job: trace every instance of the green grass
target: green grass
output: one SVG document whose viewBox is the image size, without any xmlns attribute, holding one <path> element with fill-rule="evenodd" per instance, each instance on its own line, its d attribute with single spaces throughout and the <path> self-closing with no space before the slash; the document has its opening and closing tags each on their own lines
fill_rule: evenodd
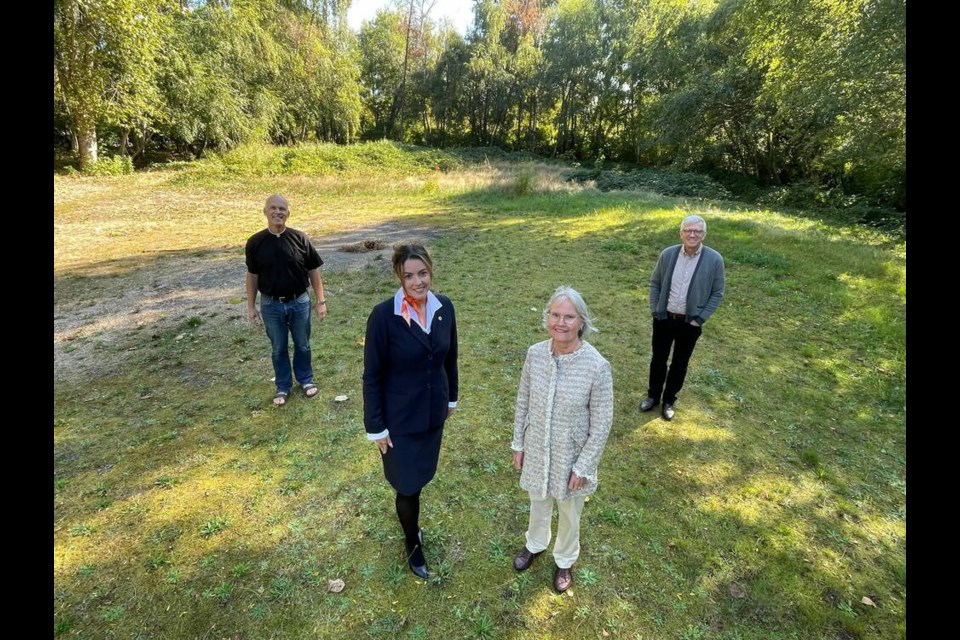
<svg viewBox="0 0 960 640">
<path fill-rule="evenodd" d="M 367 150 L 335 174 L 254 171 L 228 159 L 116 177 L 55 177 L 55 316 L 83 315 L 117 292 L 145 292 L 160 269 L 220 270 L 216 307 L 157 313 L 144 293 L 131 323 L 95 323 L 56 336 L 86 367 L 83 375 L 57 377 L 54 422 L 54 621 L 56 637 L 497 638 L 779 638 L 904 638 L 906 617 L 905 243 L 878 232 L 769 211 L 689 204 L 680 198 L 576 188 L 546 166 L 463 160 L 428 169 L 414 150 Z M 330 315 L 312 337 L 321 394 L 311 402 L 296 394 L 281 411 L 270 406 L 272 374 L 266 338 L 244 323 L 242 242 L 262 225 L 262 199 L 276 191 L 289 196 L 292 225 L 318 238 L 368 225 L 407 223 L 434 227 L 435 287 L 455 301 L 460 322 L 461 406 L 447 426 L 438 476 L 424 491 L 422 520 L 428 560 L 437 579 L 420 582 L 406 569 L 393 501 L 373 448 L 362 436 L 362 342 L 367 312 L 397 286 L 384 266 L 324 273 Z M 581 290 L 598 319 L 599 332 L 592 341 L 614 366 L 615 422 L 600 468 L 600 487 L 583 514 L 582 549 L 570 594 L 554 595 L 549 553 L 520 575 L 509 560 L 523 541 L 528 503 L 509 464 L 514 401 L 525 349 L 546 336 L 539 324 L 543 303 L 561 282 Z M 646 283 L 659 250 L 678 239 L 679 221 L 693 210 L 709 219 L 708 243 L 727 257 L 727 297 L 704 331 L 672 423 L 636 409 L 645 392 L 650 333 Z M 284 150 L 263 149 L 262 166 L 278 166 Z M 359 161 L 389 165 L 383 173 L 354 168 Z M 329 580 L 344 580 L 343 592 L 328 592 Z"/>
</svg>

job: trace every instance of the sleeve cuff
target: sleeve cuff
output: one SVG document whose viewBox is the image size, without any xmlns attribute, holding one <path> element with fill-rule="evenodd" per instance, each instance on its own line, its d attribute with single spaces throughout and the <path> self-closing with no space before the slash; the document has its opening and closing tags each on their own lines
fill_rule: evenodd
<svg viewBox="0 0 960 640">
<path fill-rule="evenodd" d="M 382 432 L 378 433 L 367 433 L 366 436 L 368 440 L 373 441 L 381 439 L 389 436 L 389 430 L 385 428 Z"/>
<path fill-rule="evenodd" d="M 581 473 L 577 468 L 575 464 L 572 470 L 572 472 L 588 481 L 588 483 L 597 484 L 597 478 L 596 473 L 591 474 L 589 473 Z"/>
<path fill-rule="evenodd" d="M 452 409 L 456 409 L 457 407 L 457 401 L 450 401 L 452 402 L 448 402 L 448 408 Z"/>
</svg>

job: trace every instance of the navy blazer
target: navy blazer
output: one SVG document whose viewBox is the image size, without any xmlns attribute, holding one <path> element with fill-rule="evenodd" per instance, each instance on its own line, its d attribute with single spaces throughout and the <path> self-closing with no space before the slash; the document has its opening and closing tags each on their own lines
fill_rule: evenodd
<svg viewBox="0 0 960 640">
<path fill-rule="evenodd" d="M 375 306 L 368 319 L 364 349 L 363 393 L 365 429 L 367 433 L 379 433 L 386 429 L 393 435 L 414 434 L 441 427 L 447 416 L 449 402 L 458 400 L 457 337 L 455 313 L 451 301 L 445 296 L 435 294 L 442 305 L 433 318 L 430 334 L 426 334 L 414 320 L 409 325 L 401 316 L 395 315 L 393 297 Z"/>
</svg>

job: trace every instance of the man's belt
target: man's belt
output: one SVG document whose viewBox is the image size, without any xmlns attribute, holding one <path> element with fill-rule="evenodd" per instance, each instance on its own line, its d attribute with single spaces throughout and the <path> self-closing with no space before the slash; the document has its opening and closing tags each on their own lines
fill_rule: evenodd
<svg viewBox="0 0 960 640">
<path fill-rule="evenodd" d="M 680 320 L 686 320 L 686 316 L 683 314 L 678 314 L 670 312 L 667 312 L 667 316 L 669 319 Z"/>
<path fill-rule="evenodd" d="M 261 295 L 275 300 L 282 303 L 287 303 L 297 299 L 307 290 L 304 290 L 297 294 L 290 295 L 284 296 L 270 296 L 265 294 L 261 294 Z"/>
</svg>

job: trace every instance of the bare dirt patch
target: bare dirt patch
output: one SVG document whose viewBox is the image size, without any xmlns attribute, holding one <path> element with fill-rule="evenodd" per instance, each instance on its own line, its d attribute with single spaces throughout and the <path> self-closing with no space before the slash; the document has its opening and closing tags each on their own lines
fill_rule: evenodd
<svg viewBox="0 0 960 640">
<path fill-rule="evenodd" d="M 243 246 L 229 249 L 159 253 L 151 256 L 88 266 L 69 275 L 55 278 L 54 297 L 54 381 L 96 377 L 116 369 L 123 357 L 114 347 L 122 337 L 149 326 L 154 334 L 192 317 L 209 315 L 229 308 L 233 319 L 246 318 Z M 432 240 L 442 235 L 438 228 L 387 222 L 332 236 L 311 238 L 324 263 L 321 272 L 364 270 L 369 264 L 388 265 L 394 243 L 411 239 Z"/>
</svg>

